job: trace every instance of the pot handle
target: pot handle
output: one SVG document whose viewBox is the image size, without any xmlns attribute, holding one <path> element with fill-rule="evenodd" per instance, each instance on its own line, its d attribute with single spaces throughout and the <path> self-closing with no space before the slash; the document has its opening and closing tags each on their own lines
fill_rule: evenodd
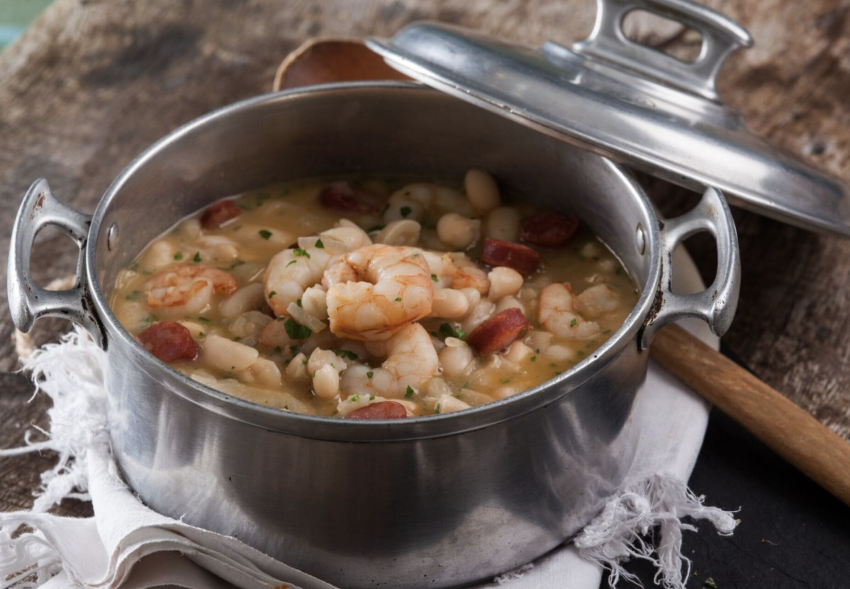
<svg viewBox="0 0 850 589">
<path fill-rule="evenodd" d="M 29 332 L 37 318 L 48 316 L 68 319 L 85 327 L 97 344 L 105 349 L 106 341 L 103 327 L 94 313 L 86 279 L 85 249 L 92 217 L 77 211 L 62 203 L 53 196 L 46 180 L 38 179 L 28 190 L 19 209 L 12 232 L 7 272 L 7 292 L 10 310 L 14 324 L 21 332 Z M 40 230 L 49 225 L 55 226 L 70 236 L 79 248 L 74 287 L 66 290 L 50 291 L 38 286 L 31 280 L 30 265 L 33 243 Z"/>
<path fill-rule="evenodd" d="M 752 47 L 753 41 L 749 33 L 736 22 L 717 12 L 688 0 L 597 0 L 597 14 L 594 29 L 587 39 L 574 45 L 573 49 L 579 53 L 586 54 L 660 80 L 672 86 L 714 101 L 719 101 L 716 85 L 716 78 L 728 56 L 738 49 Z M 653 48 L 633 42 L 626 37 L 622 28 L 623 20 L 633 10 L 643 10 L 680 23 L 699 32 L 702 38 L 702 46 L 699 56 L 692 62 L 684 62 Z"/>
<path fill-rule="evenodd" d="M 645 322 L 639 341 L 640 349 L 647 349 L 654 334 L 663 326 L 673 321 L 688 317 L 704 319 L 715 335 L 722 336 L 730 326 L 737 307 L 741 277 L 740 258 L 736 228 L 728 205 L 720 190 L 709 186 L 705 191 L 698 205 L 686 214 L 676 218 L 662 221 L 660 233 L 661 253 L 661 275 L 656 300 Z M 671 290 L 673 252 L 680 243 L 692 235 L 705 231 L 709 232 L 716 238 L 718 266 L 714 282 L 704 291 L 688 295 L 674 294 Z"/>
</svg>

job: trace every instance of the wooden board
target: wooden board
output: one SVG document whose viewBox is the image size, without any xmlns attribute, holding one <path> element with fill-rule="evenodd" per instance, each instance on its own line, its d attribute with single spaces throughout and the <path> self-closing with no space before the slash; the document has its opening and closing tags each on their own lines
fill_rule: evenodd
<svg viewBox="0 0 850 589">
<path fill-rule="evenodd" d="M 6 260 L 13 215 L 27 186 L 37 177 L 47 177 L 59 199 L 90 213 L 113 177 L 145 147 L 175 127 L 217 107 L 269 90 L 279 61 L 306 38 L 317 35 L 357 36 L 390 34 L 406 22 L 427 18 L 457 23 L 534 45 L 550 38 L 567 44 L 587 35 L 596 9 L 591 0 L 448 0 L 435 2 L 359 0 L 293 1 L 250 0 L 156 1 L 58 0 L 19 40 L 0 55 L 0 260 Z M 759 376 L 850 440 L 850 241 L 807 233 L 737 210 L 744 275 L 738 318 L 725 341 Z M 721 79 L 721 90 L 730 106 L 742 110 L 751 126 L 778 144 L 838 174 L 850 178 L 850 109 L 845 104 L 850 77 L 848 8 L 835 1 L 784 2 L 780 0 L 712 0 L 706 3 L 730 15 L 749 29 L 757 41 L 756 48 L 732 58 Z M 29 387 L 21 377 L 6 374 L 2 380 L 0 446 L 16 445 L 24 428 L 44 411 L 44 398 L 28 404 Z M 26 505 L 48 458 L 35 457 L 30 460 L 0 461 L 0 509 L 13 509 Z M 68 240 L 54 233 L 40 240 L 32 270 L 42 283 L 71 271 L 75 255 Z M 647 42 L 689 50 L 678 26 L 657 28 L 647 20 L 636 21 L 631 32 Z M 0 294 L 0 371 L 12 371 L 17 365 L 5 296 Z M 690 199 L 679 190 L 648 180 L 667 212 L 681 209 Z M 714 260 L 710 241 L 696 240 L 693 250 L 706 278 L 711 278 Z M 62 322 L 44 322 L 39 339 L 55 334 Z M 72 505 L 71 512 L 82 513 L 87 508 Z"/>
</svg>

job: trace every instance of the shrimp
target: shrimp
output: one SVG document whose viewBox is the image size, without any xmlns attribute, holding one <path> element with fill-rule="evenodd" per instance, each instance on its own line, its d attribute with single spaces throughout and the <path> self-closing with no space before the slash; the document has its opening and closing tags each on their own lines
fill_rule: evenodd
<svg viewBox="0 0 850 589">
<path fill-rule="evenodd" d="M 263 278 L 265 299 L 277 317 L 290 315 L 288 307 L 302 297 L 306 289 L 320 282 L 327 266 L 332 257 L 371 244 L 371 240 L 363 230 L 346 220 L 341 220 L 337 227 L 321 232 L 318 236 L 302 237 L 298 239 L 299 248 L 283 250 L 274 256 L 267 267 Z"/>
<path fill-rule="evenodd" d="M 545 328 L 559 337 L 570 339 L 585 339 L 595 336 L 600 330 L 598 323 L 585 320 L 578 312 L 575 305 L 576 299 L 572 292 L 570 285 L 565 283 L 550 284 L 543 288 L 539 296 L 538 319 Z"/>
<path fill-rule="evenodd" d="M 330 263 L 323 277 L 323 285 L 328 288 L 326 300 L 331 332 L 338 336 L 358 340 L 385 340 L 405 326 L 426 316 L 431 312 L 434 295 L 434 289 L 428 267 L 420 251 L 414 248 L 389 246 L 377 244 L 358 249 L 336 258 Z"/>
<path fill-rule="evenodd" d="M 437 288 L 445 288 L 450 287 L 457 290 L 468 288 L 474 288 L 483 295 L 487 295 L 490 288 L 490 281 L 486 272 L 482 269 L 472 260 L 462 253 L 439 253 L 421 250 L 431 272 L 437 278 L 436 283 Z"/>
<path fill-rule="evenodd" d="M 145 282 L 144 289 L 147 305 L 169 316 L 182 316 L 199 314 L 211 304 L 213 294 L 227 295 L 238 289 L 238 284 L 234 277 L 222 270 L 202 265 L 189 265 L 183 264 L 160 271 Z"/>
<path fill-rule="evenodd" d="M 621 304 L 616 292 L 609 286 L 605 284 L 600 284 L 586 289 L 575 298 L 575 308 L 584 316 L 590 319 L 595 319 L 600 318 L 618 309 Z"/>
<path fill-rule="evenodd" d="M 439 366 L 439 360 L 430 336 L 421 324 L 413 323 L 406 325 L 386 342 L 387 358 L 379 368 L 371 368 L 365 364 L 355 363 L 349 366 L 341 375 L 340 394 L 343 399 L 352 394 L 364 396 L 372 395 L 383 398 L 400 399 L 409 395 L 411 390 L 415 391 L 423 387 L 427 381 L 437 373 Z"/>
</svg>

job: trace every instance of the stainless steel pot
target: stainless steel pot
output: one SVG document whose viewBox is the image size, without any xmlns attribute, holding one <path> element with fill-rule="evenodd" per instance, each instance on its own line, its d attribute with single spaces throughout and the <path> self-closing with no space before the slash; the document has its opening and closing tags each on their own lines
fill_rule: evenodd
<svg viewBox="0 0 850 589">
<path fill-rule="evenodd" d="M 727 204 L 717 190 L 708 189 L 696 209 L 677 219 L 660 221 L 639 185 L 619 165 L 435 91 L 406 83 L 347 83 L 267 95 L 230 106 L 191 123 L 158 142 L 127 167 L 108 189 L 93 217 L 76 212 L 54 199 L 44 179 L 36 182 L 25 197 L 15 224 L 9 263 L 9 300 L 16 326 L 26 332 L 38 316 L 64 316 L 84 325 L 108 352 L 109 421 L 115 456 L 128 483 L 154 510 L 242 540 L 291 565 L 343 587 L 447 587 L 483 579 L 524 564 L 574 535 L 616 490 L 630 466 L 639 425 L 630 416 L 636 392 L 645 376 L 651 334 L 665 323 L 685 316 L 702 318 L 720 335 L 729 327 L 738 297 L 739 263 L 736 234 Z M 469 166 L 491 170 L 504 186 L 543 207 L 573 210 L 616 252 L 641 289 L 641 298 L 623 326 L 596 353 L 556 379 L 514 397 L 459 413 L 395 421 L 353 422 L 288 413 L 257 406 L 196 383 L 149 355 L 117 322 L 107 303 L 117 274 L 150 241 L 178 219 L 219 198 L 290 179 L 361 172 L 462 174 Z M 48 293 L 28 278 L 32 239 L 44 225 L 54 225 L 70 234 L 80 247 L 77 285 L 71 290 Z M 719 264 L 715 282 L 703 293 L 685 296 L 670 292 L 671 252 L 684 238 L 701 230 L 716 236 Z"/>
</svg>

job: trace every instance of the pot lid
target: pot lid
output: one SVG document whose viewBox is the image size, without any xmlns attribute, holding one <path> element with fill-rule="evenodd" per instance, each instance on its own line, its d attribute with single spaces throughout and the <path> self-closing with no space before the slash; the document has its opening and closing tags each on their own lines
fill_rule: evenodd
<svg viewBox="0 0 850 589">
<path fill-rule="evenodd" d="M 687 0 L 599 0 L 595 26 L 589 38 L 568 48 L 549 41 L 537 49 L 504 43 L 461 28 L 429 22 L 411 24 L 389 39 L 370 38 L 366 43 L 394 68 L 426 84 L 551 135 L 690 189 L 713 186 L 725 191 L 730 203 L 806 229 L 850 236 L 850 191 L 844 184 L 772 146 L 747 129 L 739 114 L 722 105 L 715 82 L 724 61 L 733 51 L 753 45 L 748 32 L 732 20 Z M 678 22 L 700 33 L 703 44 L 698 58 L 686 63 L 659 51 L 628 40 L 620 27 L 625 15 L 638 8 Z"/>
</svg>

